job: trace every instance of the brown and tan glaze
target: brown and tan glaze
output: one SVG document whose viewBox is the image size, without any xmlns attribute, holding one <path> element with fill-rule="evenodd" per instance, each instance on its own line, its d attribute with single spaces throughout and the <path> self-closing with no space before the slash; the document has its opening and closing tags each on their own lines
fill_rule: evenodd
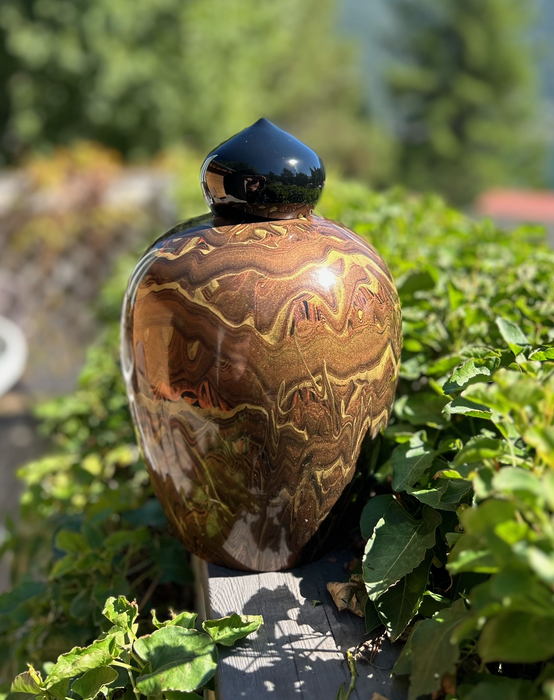
<svg viewBox="0 0 554 700">
<path fill-rule="evenodd" d="M 132 410 L 155 490 L 172 526 L 190 552 L 217 564 L 248 570 L 279 570 L 297 564 L 303 548 L 352 478 L 363 437 L 368 429 L 373 437 L 387 424 L 397 381 L 401 344 L 401 320 L 398 296 L 387 267 L 375 249 L 344 227 L 319 217 L 221 225 L 209 215 L 173 229 L 148 250 L 130 279 L 123 316 L 123 364 Z"/>
</svg>

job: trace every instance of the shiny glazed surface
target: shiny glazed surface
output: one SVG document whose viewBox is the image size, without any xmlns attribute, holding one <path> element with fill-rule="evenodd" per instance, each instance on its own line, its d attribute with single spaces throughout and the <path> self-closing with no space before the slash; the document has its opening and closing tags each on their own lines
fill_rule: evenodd
<svg viewBox="0 0 554 700">
<path fill-rule="evenodd" d="M 398 297 L 386 265 L 376 251 L 351 231 L 322 218 L 230 224 L 209 216 L 175 227 L 150 248 L 138 264 L 130 280 L 123 312 L 122 345 L 123 368 L 131 406 L 155 489 L 172 526 L 189 550 L 214 563 L 247 570 L 277 570 L 297 564 L 304 547 L 352 477 L 363 437 L 368 429 L 373 437 L 387 424 L 397 381 L 401 344 L 401 321 Z"/>
<path fill-rule="evenodd" d="M 275 220 L 292 219 L 310 215 L 321 194 L 325 181 L 325 169 L 319 156 L 310 148 L 267 120 L 263 118 L 221 144 L 206 157 L 201 169 L 201 185 L 207 204 L 216 215 L 242 220 L 245 216 L 249 220 L 260 218 Z"/>
</svg>

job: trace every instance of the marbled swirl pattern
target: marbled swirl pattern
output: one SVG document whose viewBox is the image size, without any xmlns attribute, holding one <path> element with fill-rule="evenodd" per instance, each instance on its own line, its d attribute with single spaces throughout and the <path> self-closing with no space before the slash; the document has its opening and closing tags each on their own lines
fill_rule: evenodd
<svg viewBox="0 0 554 700">
<path fill-rule="evenodd" d="M 219 221 L 206 217 L 174 228 L 154 245 L 140 261 L 129 283 L 123 317 L 123 366 L 133 413 L 154 486 L 171 524 L 189 550 L 214 563 L 249 570 L 273 570 L 294 566 L 306 544 L 352 477 L 364 433 L 375 435 L 387 424 L 396 386 L 401 346 L 401 324 L 399 300 L 386 265 L 374 249 L 349 230 L 322 218 L 218 225 Z"/>
</svg>

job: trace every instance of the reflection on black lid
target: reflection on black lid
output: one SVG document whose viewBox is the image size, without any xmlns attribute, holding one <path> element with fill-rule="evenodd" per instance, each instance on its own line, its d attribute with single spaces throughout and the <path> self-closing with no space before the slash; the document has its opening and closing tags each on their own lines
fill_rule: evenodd
<svg viewBox="0 0 554 700">
<path fill-rule="evenodd" d="M 223 143 L 209 154 L 202 165 L 201 178 L 204 196 L 211 210 L 220 216 L 245 218 L 245 213 L 250 218 L 277 219 L 287 219 L 310 215 L 321 194 L 325 180 L 324 166 L 318 155 L 305 145 L 264 118 Z"/>
</svg>

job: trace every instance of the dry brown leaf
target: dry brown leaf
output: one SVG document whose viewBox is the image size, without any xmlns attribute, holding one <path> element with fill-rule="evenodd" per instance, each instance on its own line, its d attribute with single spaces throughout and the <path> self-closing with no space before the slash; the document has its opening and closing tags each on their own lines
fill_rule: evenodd
<svg viewBox="0 0 554 700">
<path fill-rule="evenodd" d="M 344 583 L 336 582 L 331 582 L 327 584 L 327 590 L 331 595 L 339 611 L 348 609 L 351 600 L 354 595 L 357 588 L 357 584 L 349 582 Z"/>
<path fill-rule="evenodd" d="M 348 583 L 332 582 L 327 584 L 327 589 L 331 595 L 339 611 L 347 609 L 358 616 L 363 618 L 365 613 L 365 608 L 368 598 L 361 575 L 354 575 Z"/>
<path fill-rule="evenodd" d="M 377 692 L 374 692 L 373 696 L 372 696 L 371 700 L 387 700 L 389 699 Z"/>
</svg>

